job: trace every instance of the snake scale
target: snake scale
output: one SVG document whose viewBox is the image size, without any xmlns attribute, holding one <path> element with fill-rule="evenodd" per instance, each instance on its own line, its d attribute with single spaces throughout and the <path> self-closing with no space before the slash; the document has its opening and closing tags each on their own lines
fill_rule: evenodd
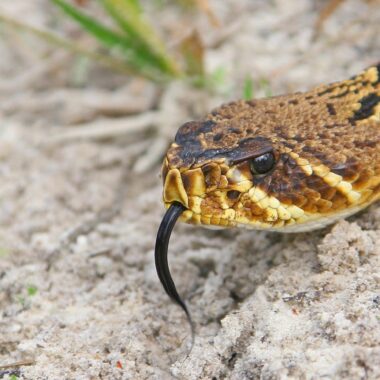
<svg viewBox="0 0 380 380">
<path fill-rule="evenodd" d="M 191 322 L 188 310 L 178 294 L 170 273 L 167 260 L 168 245 L 171 232 L 177 219 L 188 223 L 222 227 L 244 227 L 282 232 L 297 232 L 318 229 L 357 212 L 380 198 L 380 63 L 347 80 L 317 87 L 305 93 L 297 93 L 256 100 L 231 102 L 214 110 L 202 120 L 188 122 L 180 127 L 165 157 L 162 170 L 163 184 L 163 200 L 167 209 L 158 231 L 155 253 L 156 268 L 160 279 L 168 295 L 183 308 Z"/>
</svg>

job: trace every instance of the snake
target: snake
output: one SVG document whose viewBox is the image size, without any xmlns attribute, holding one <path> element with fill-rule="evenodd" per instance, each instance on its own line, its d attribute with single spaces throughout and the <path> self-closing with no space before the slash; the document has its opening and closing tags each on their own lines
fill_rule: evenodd
<svg viewBox="0 0 380 380">
<path fill-rule="evenodd" d="M 190 314 L 186 305 L 179 295 L 170 272 L 167 258 L 170 235 L 177 220 L 192 224 L 219 228 L 242 227 L 260 230 L 283 232 L 303 232 L 319 229 L 354 214 L 380 199 L 380 62 L 349 79 L 316 87 L 307 92 L 300 92 L 260 99 L 233 101 L 211 111 L 203 120 L 185 122 L 180 128 L 166 154 L 162 167 L 163 191 L 163 201 L 167 210 L 158 231 L 155 248 L 155 263 L 158 276 L 168 296 L 183 309 L 191 323 Z"/>
</svg>

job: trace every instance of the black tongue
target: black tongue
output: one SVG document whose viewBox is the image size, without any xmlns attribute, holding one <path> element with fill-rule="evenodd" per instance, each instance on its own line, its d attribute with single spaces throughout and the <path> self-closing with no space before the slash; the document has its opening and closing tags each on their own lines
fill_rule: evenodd
<svg viewBox="0 0 380 380">
<path fill-rule="evenodd" d="M 159 228 L 157 235 L 155 249 L 155 263 L 158 276 L 166 292 L 172 300 L 180 306 L 184 310 L 193 330 L 193 326 L 189 312 L 184 302 L 179 295 L 170 273 L 167 257 L 169 240 L 176 221 L 186 208 L 180 202 L 173 202 L 165 214 Z"/>
</svg>

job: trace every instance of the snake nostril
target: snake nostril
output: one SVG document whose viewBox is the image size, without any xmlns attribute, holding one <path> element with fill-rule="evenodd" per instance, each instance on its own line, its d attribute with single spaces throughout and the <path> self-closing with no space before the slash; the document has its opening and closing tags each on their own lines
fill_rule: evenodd
<svg viewBox="0 0 380 380">
<path fill-rule="evenodd" d="M 240 192 L 235 190 L 231 190 L 227 192 L 227 197 L 231 200 L 235 200 L 239 198 L 240 194 Z"/>
</svg>

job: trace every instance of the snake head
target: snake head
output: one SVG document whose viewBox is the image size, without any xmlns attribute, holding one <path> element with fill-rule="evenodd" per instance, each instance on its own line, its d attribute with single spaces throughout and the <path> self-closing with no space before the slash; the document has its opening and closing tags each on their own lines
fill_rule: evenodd
<svg viewBox="0 0 380 380">
<path fill-rule="evenodd" d="M 331 115 L 332 106 L 310 107 L 313 97 L 310 93 L 307 100 L 303 94 L 295 94 L 291 97 L 279 97 L 246 102 L 240 101 L 224 105 L 207 116 L 205 120 L 188 122 L 180 127 L 163 163 L 162 174 L 164 187 L 163 200 L 167 208 L 174 202 L 180 202 L 186 209 L 179 219 L 190 224 L 224 227 L 244 226 L 249 228 L 293 232 L 320 228 L 343 216 L 356 212 L 365 202 L 372 190 L 361 192 L 360 178 L 370 177 L 370 163 L 359 162 L 360 152 L 361 136 L 350 136 L 350 128 L 344 123 L 338 123 L 340 114 Z M 311 127 L 317 120 L 324 124 L 317 128 Z M 376 144 L 372 148 L 368 142 L 367 152 L 376 149 Z"/>
<path fill-rule="evenodd" d="M 289 158 L 282 150 L 278 140 L 273 135 L 247 125 L 241 120 L 226 119 L 226 114 L 220 121 L 215 117 L 221 113 L 214 112 L 214 117 L 204 121 L 186 123 L 178 131 L 174 142 L 168 151 L 162 169 L 164 184 L 163 199 L 167 208 L 173 202 L 178 202 L 186 206 L 186 211 L 181 215 L 181 220 L 193 224 L 201 224 L 211 226 L 230 227 L 239 224 L 252 225 L 256 228 L 265 228 L 283 224 L 276 210 L 280 207 L 280 215 L 284 218 L 291 218 L 290 213 L 280 206 L 279 201 L 268 194 L 274 178 L 281 176 L 282 188 L 286 187 L 286 178 L 283 174 L 284 166 Z M 252 107 L 248 102 L 229 104 L 228 111 L 235 107 Z"/>
</svg>

